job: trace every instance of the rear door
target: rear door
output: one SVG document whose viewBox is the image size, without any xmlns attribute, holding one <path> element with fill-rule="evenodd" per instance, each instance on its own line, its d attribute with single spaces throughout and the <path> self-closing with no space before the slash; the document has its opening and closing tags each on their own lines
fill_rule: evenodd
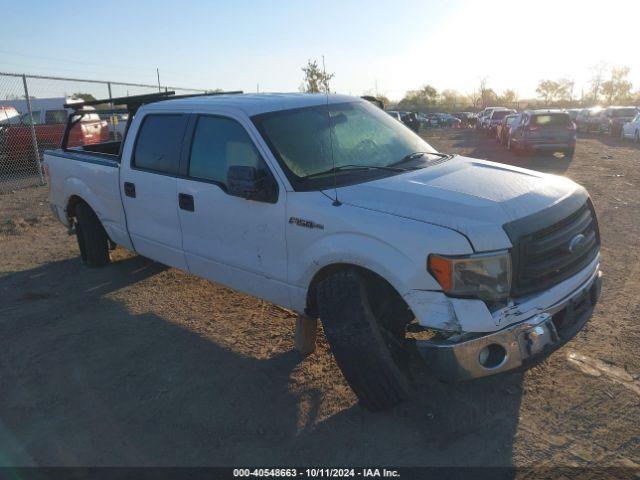
<svg viewBox="0 0 640 480">
<path fill-rule="evenodd" d="M 249 124 L 243 126 L 241 120 L 222 115 L 194 115 L 190 123 L 188 137 L 190 147 L 184 157 L 183 176 L 178 179 L 178 195 L 182 198 L 179 213 L 182 230 L 182 241 L 189 269 L 194 274 L 281 305 L 289 305 L 285 233 L 285 196 L 283 187 L 279 186 L 277 195 L 270 201 L 249 200 L 231 195 L 227 192 L 227 174 L 230 166 L 253 167 L 263 172 L 277 185 L 277 181 L 249 133 L 251 129 Z"/>
<path fill-rule="evenodd" d="M 167 265 L 186 270 L 187 266 L 182 246 L 182 236 L 178 214 L 177 175 L 188 115 L 182 114 L 149 113 L 141 119 L 141 123 L 130 154 L 122 156 L 129 161 L 121 170 L 120 187 L 130 236 L 135 249 L 140 254 Z"/>
</svg>

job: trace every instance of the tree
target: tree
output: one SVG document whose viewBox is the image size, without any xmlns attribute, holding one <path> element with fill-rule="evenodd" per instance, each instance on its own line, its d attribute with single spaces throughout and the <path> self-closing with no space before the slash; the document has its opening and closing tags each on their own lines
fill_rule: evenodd
<svg viewBox="0 0 640 480">
<path fill-rule="evenodd" d="M 478 93 L 476 89 L 474 89 L 471 93 L 467 94 L 466 97 L 468 101 L 472 106 L 474 108 L 478 108 L 481 98 L 480 94 Z"/>
<path fill-rule="evenodd" d="M 602 82 L 601 87 L 602 94 L 607 98 L 607 104 L 611 104 L 615 102 L 620 102 L 629 101 L 631 98 L 631 92 L 632 84 L 627 79 L 630 69 L 628 67 L 622 66 L 624 67 L 612 68 L 610 80 Z"/>
<path fill-rule="evenodd" d="M 604 62 L 601 62 L 591 68 L 594 74 L 590 81 L 591 89 L 592 100 L 594 104 L 598 102 L 599 94 L 600 96 L 602 84 L 606 73 L 609 68 L 608 64 Z"/>
<path fill-rule="evenodd" d="M 451 110 L 455 109 L 457 105 L 461 105 L 465 100 L 456 90 L 450 89 L 444 89 L 441 93 L 440 97 L 442 106 L 447 110 Z"/>
<path fill-rule="evenodd" d="M 404 110 L 427 110 L 431 107 L 435 106 L 437 102 L 438 96 L 437 90 L 430 85 L 424 85 L 421 89 L 408 91 L 403 99 L 399 102 L 398 107 Z"/>
<path fill-rule="evenodd" d="M 487 77 L 482 77 L 480 80 L 479 91 L 481 106 L 486 107 L 491 105 L 495 105 L 498 101 L 498 96 L 495 91 L 487 86 Z"/>
<path fill-rule="evenodd" d="M 386 96 L 382 94 L 380 94 L 376 97 L 382 102 L 386 109 L 391 103 L 390 99 Z"/>
<path fill-rule="evenodd" d="M 511 89 L 506 89 L 508 90 L 505 90 L 500 98 L 500 101 L 506 105 L 512 105 L 518 102 L 518 96 L 517 92 Z"/>
<path fill-rule="evenodd" d="M 84 93 L 78 92 L 71 95 L 71 99 L 82 100 L 85 102 L 91 101 L 95 101 L 96 99 L 93 95 L 89 93 Z"/>
<path fill-rule="evenodd" d="M 538 85 L 536 89 L 536 92 L 539 96 L 544 101 L 545 105 L 548 105 L 555 99 L 560 86 L 558 82 L 551 80 L 547 79 L 545 80 L 540 80 Z"/>
<path fill-rule="evenodd" d="M 570 79 L 565 78 L 561 78 L 557 80 L 558 88 L 556 94 L 556 100 L 563 102 L 571 102 L 573 99 L 573 95 L 574 81 Z"/>
<path fill-rule="evenodd" d="M 319 67 L 317 61 L 308 60 L 307 66 L 302 67 L 302 71 L 304 72 L 304 79 L 300 89 L 301 91 L 309 93 L 317 93 L 321 92 L 328 93 L 330 92 L 329 84 L 330 80 L 334 77 L 333 73 L 329 74 Z"/>
</svg>

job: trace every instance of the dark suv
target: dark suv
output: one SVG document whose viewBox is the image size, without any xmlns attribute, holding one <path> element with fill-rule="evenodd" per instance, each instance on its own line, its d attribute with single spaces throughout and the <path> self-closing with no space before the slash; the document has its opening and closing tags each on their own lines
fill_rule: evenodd
<svg viewBox="0 0 640 480">
<path fill-rule="evenodd" d="M 562 110 L 529 110 L 520 115 L 517 121 L 511 128 L 511 134 L 508 139 L 508 146 L 516 153 L 527 153 L 537 151 L 543 151 L 551 153 L 562 152 L 567 157 L 572 157 L 575 151 L 576 137 L 576 128 L 568 113 Z"/>
</svg>

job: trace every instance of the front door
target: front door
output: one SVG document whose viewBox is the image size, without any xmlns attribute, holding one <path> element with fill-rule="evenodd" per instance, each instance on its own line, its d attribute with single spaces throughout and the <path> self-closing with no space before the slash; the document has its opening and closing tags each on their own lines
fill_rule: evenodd
<svg viewBox="0 0 640 480">
<path fill-rule="evenodd" d="M 285 237 L 285 194 L 281 187 L 273 203 L 245 199 L 227 194 L 227 173 L 230 166 L 249 166 L 265 172 L 275 181 L 272 174 L 246 130 L 238 121 L 224 116 L 199 115 L 192 124 L 191 142 L 184 176 L 178 179 L 178 194 L 182 200 L 179 215 L 182 231 L 182 243 L 189 269 L 194 274 L 281 305 L 289 305 L 288 287 L 286 288 L 287 263 Z"/>
</svg>

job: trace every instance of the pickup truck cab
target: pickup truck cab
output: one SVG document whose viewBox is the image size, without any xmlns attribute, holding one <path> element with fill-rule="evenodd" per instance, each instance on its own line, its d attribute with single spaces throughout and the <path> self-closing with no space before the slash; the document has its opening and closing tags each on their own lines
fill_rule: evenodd
<svg viewBox="0 0 640 480">
<path fill-rule="evenodd" d="M 77 234 L 81 257 L 90 268 L 109 264 L 109 248 L 116 244 L 157 261 L 321 320 L 336 360 L 363 405 L 376 410 L 398 403 L 412 393 L 406 364 L 409 353 L 418 352 L 437 376 L 444 380 L 472 379 L 532 365 L 572 338 L 586 323 L 600 294 L 600 239 L 595 212 L 586 190 L 569 179 L 500 164 L 436 152 L 428 143 L 383 111 L 364 100 L 348 96 L 309 94 L 247 94 L 198 96 L 149 102 L 132 109 L 124 142 L 54 150 L 45 153 L 46 171 L 50 178 L 50 204 L 57 218 Z"/>
</svg>

